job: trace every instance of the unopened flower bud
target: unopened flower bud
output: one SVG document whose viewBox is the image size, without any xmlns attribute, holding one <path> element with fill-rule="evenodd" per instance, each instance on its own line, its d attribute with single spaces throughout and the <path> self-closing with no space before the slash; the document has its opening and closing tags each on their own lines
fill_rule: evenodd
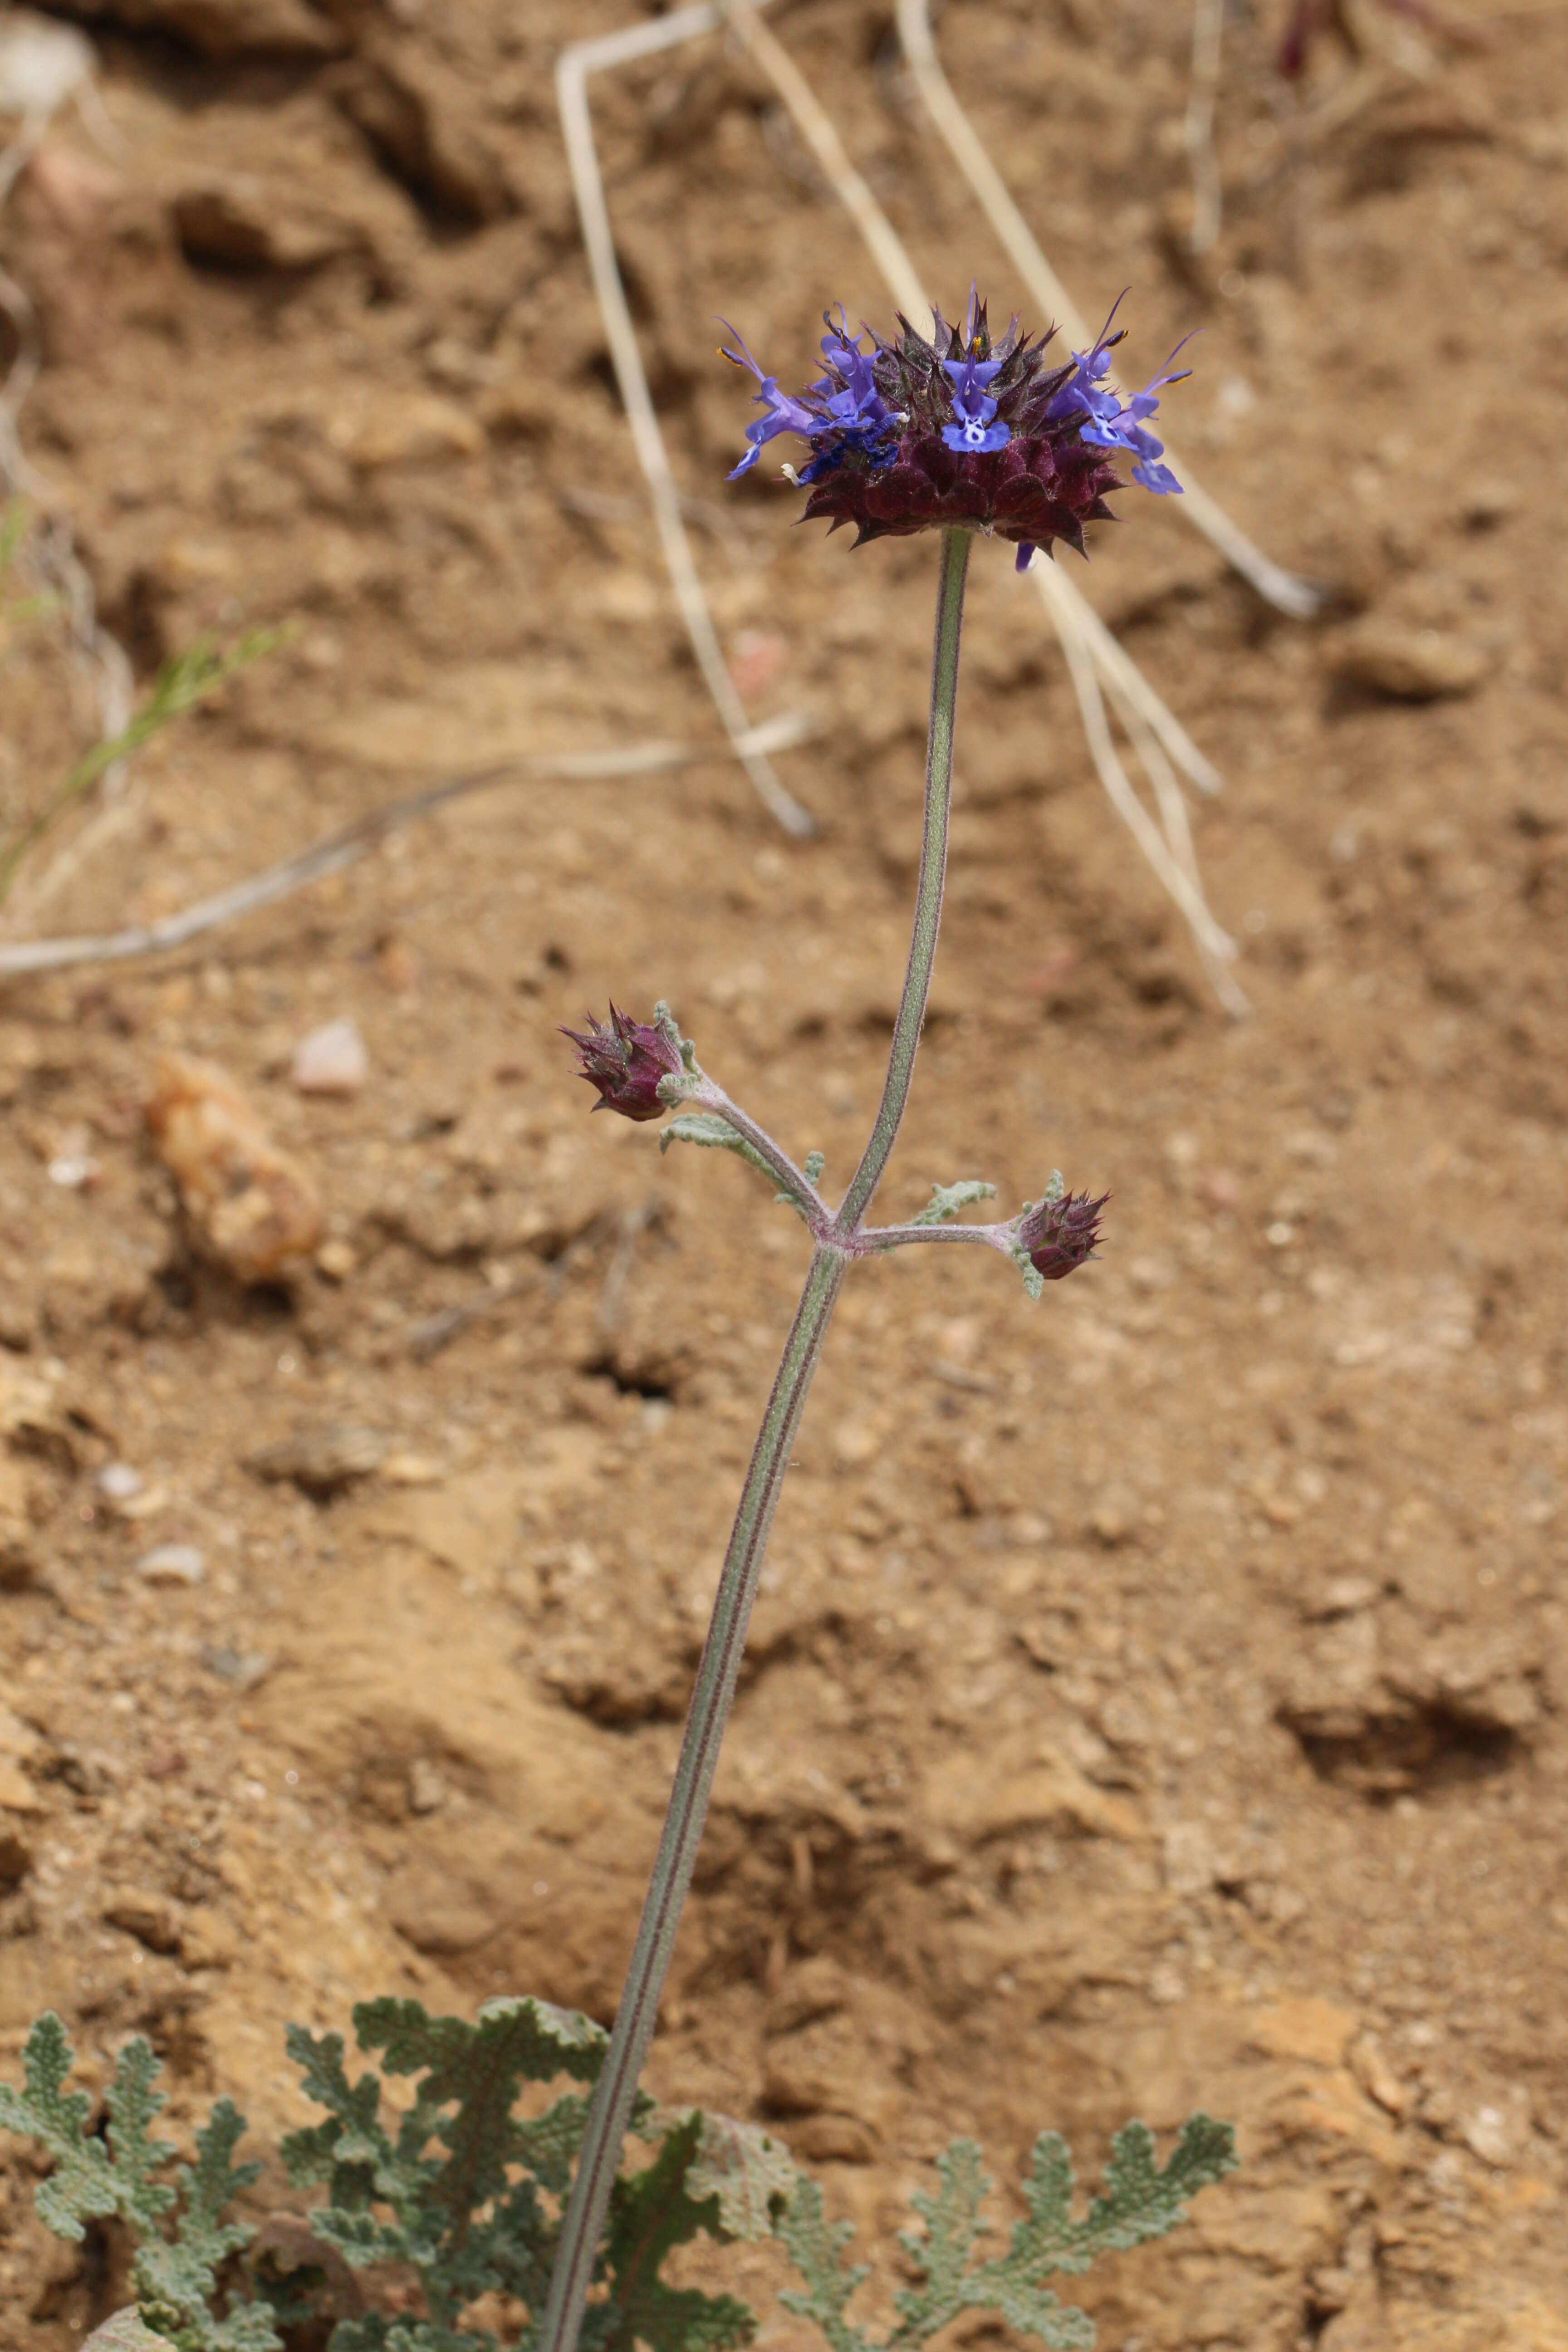
<svg viewBox="0 0 1568 2352">
<path fill-rule="evenodd" d="M 1018 1245 L 1043 1280 L 1062 1279 L 1094 1255 L 1099 1233 L 1099 1215 L 1110 1194 L 1092 1199 L 1087 1192 L 1079 1195 L 1065 1194 L 1054 1200 L 1047 1197 L 1026 1212 L 1016 1227 Z"/>
<path fill-rule="evenodd" d="M 591 1015 L 588 1034 L 562 1029 L 580 1051 L 578 1074 L 597 1088 L 600 1098 L 592 1108 L 608 1108 L 639 1122 L 659 1118 L 669 1107 L 658 1092 L 662 1079 L 684 1075 L 679 1046 L 660 1026 L 639 1024 L 610 1003 L 610 1024 L 605 1026 Z"/>
</svg>

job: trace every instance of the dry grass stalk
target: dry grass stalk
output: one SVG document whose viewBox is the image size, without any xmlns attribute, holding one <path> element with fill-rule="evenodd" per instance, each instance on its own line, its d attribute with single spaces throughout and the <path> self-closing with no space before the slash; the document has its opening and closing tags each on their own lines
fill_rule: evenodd
<svg viewBox="0 0 1568 2352">
<path fill-rule="evenodd" d="M 300 888 L 357 861 L 386 835 L 415 819 L 460 798 L 509 782 L 555 778 L 584 780 L 647 775 L 727 755 L 718 748 L 651 741 L 624 749 L 533 760 L 520 758 L 426 787 L 374 809 L 325 836 L 310 848 L 168 917 L 106 934 L 0 943 L 0 978 L 106 961 L 132 960 L 182 946 L 199 935 L 287 898 Z M 743 756 L 764 756 L 805 740 L 814 730 L 801 713 L 785 713 L 751 731 L 736 747 Z"/>
<path fill-rule="evenodd" d="M 803 838 L 816 830 L 811 817 L 786 790 L 764 755 L 747 747 L 748 718 L 725 662 L 691 551 L 679 494 L 656 416 L 617 263 L 587 100 L 588 75 L 711 29 L 719 21 L 715 11 L 695 7 L 652 24 L 567 48 L 557 62 L 556 85 L 563 131 L 589 265 L 638 463 L 647 481 L 668 570 L 697 664 L 733 748 L 762 800 L 789 833 Z"/>
<path fill-rule="evenodd" d="M 942 70 L 931 28 L 928 0 L 897 0 L 900 37 L 917 88 L 937 130 L 1032 297 L 1080 349 L 1090 346 L 1092 332 L 1050 265 Z M 1194 478 L 1189 463 L 1166 441 L 1165 456 L 1184 484 L 1181 511 L 1268 604 L 1292 618 L 1312 618 L 1322 604 L 1318 590 L 1265 556 Z"/>
</svg>

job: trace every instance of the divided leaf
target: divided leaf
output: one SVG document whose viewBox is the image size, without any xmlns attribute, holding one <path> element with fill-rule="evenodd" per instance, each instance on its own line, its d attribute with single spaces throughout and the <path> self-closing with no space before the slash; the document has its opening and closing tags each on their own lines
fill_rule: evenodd
<svg viewBox="0 0 1568 2352">
<path fill-rule="evenodd" d="M 693 2109 L 698 2126 L 697 2145 L 686 2175 L 687 2193 L 700 2204 L 711 2199 L 717 2209 L 717 2227 L 708 2224 L 713 2234 L 728 2240 L 763 2240 L 773 2233 L 777 2215 L 791 2196 L 800 2177 L 785 2145 L 761 2128 L 711 2112 Z"/>
<path fill-rule="evenodd" d="M 155 2176 L 176 2152 L 173 2143 L 153 2137 L 153 2128 L 166 2102 L 157 2085 L 161 2064 L 147 2041 L 135 2036 L 122 2047 L 106 2095 L 107 2141 L 85 2132 L 92 2104 L 87 2093 L 64 2089 L 75 2056 L 62 2023 L 51 2011 L 36 2021 L 24 2050 L 24 2091 L 0 2083 L 0 2126 L 36 2137 L 54 2160 L 55 2171 L 35 2192 L 38 2215 L 57 2235 L 79 2242 L 87 2219 L 118 2215 L 139 2242 L 133 2270 L 144 2340 L 165 2339 L 180 2352 L 278 2352 L 281 2342 L 265 2304 L 238 2303 L 221 2319 L 211 2311 L 220 2265 L 254 2235 L 248 2225 L 222 2218 L 236 2196 L 258 2176 L 260 2165 L 233 2166 L 232 2153 L 247 2125 L 230 2101 L 221 2099 L 197 2137 L 197 2164 L 178 2167 L 172 2184 Z M 123 2313 L 115 2320 L 128 2346 L 140 2339 Z M 178 2207 L 174 2231 L 166 2233 L 163 2219 Z"/>
<path fill-rule="evenodd" d="M 693 2110 L 666 2133 L 653 2163 L 635 2175 L 619 2177 L 613 2188 L 604 2262 L 610 2291 L 607 2330 L 595 2335 L 596 2352 L 635 2352 L 638 2345 L 656 2347 L 658 2352 L 724 2352 L 750 2342 L 756 2329 L 752 2313 L 734 2297 L 672 2288 L 659 2275 L 666 2255 L 703 2231 L 717 2238 L 723 2236 L 719 2190 L 694 2196 L 689 2173 L 702 2146 L 704 2117 Z"/>
<path fill-rule="evenodd" d="M 840 2256 L 853 2235 L 853 2224 L 826 2222 L 820 2186 L 803 2173 L 776 2226 L 780 2242 L 805 2284 L 805 2291 L 782 2290 L 779 2300 L 785 2308 L 814 2322 L 821 2330 L 832 2352 L 871 2352 L 871 2341 L 864 2329 L 844 2316 L 848 2301 L 868 2273 L 866 2265 L 847 2266 Z"/>
<path fill-rule="evenodd" d="M 917 2191 L 910 2201 L 925 2227 L 923 2234 L 911 2230 L 900 2231 L 898 2242 L 925 2279 L 921 2288 L 900 2290 L 893 2298 L 902 2324 L 895 2341 L 916 2346 L 948 2322 L 964 2300 L 963 2288 L 969 2256 L 979 2229 L 980 2207 L 992 2184 L 982 2168 L 982 2152 L 974 2141 L 959 2137 L 936 2158 L 940 2187 L 935 2197 Z"/>
<path fill-rule="evenodd" d="M 111 2215 L 121 2209 L 105 2144 L 85 2133 L 92 2105 L 88 2093 L 64 2089 L 75 2056 L 61 2019 L 51 2011 L 37 2019 L 23 2047 L 24 2089 L 19 2093 L 9 2084 L 0 2084 L 0 2127 L 37 2140 L 54 2160 L 55 2171 L 34 2193 L 37 2210 L 47 2228 L 68 2241 L 81 2242 L 86 2219 Z"/>
<path fill-rule="evenodd" d="M 932 1184 L 932 1200 L 909 1221 L 915 1226 L 935 1226 L 949 1221 L 963 1209 L 980 1201 L 995 1196 L 996 1186 L 978 1180 L 963 1180 L 952 1185 Z"/>
<path fill-rule="evenodd" d="M 1185 2123 L 1165 2168 L 1156 2166 L 1152 2134 L 1136 2120 L 1115 2134 L 1104 2189 L 1080 2220 L 1071 2213 L 1074 2177 L 1068 2144 L 1053 2131 L 1038 2136 L 1024 2191 L 1029 2217 L 1014 2225 L 1006 2255 L 969 2267 L 987 2182 L 974 2142 L 956 2139 L 937 2160 L 939 2191 L 912 2199 L 924 2230 L 900 2232 L 900 2244 L 921 2274 L 922 2284 L 894 2295 L 900 2324 L 879 2342 L 845 2318 L 845 2306 L 865 2272 L 847 2270 L 838 2258 L 850 2231 L 826 2225 L 816 2185 L 803 2177 L 776 2230 L 808 2291 L 783 2294 L 784 2306 L 816 2322 L 834 2352 L 901 2352 L 922 2344 L 965 2308 L 995 2311 L 1012 2332 L 1038 2338 L 1053 2352 L 1092 2352 L 1095 2326 L 1084 2311 L 1062 2305 L 1043 2282 L 1053 2272 L 1081 2273 L 1102 2253 L 1163 2235 L 1184 2219 L 1184 2200 L 1236 2167 L 1232 2128 L 1198 2113 Z"/>
<path fill-rule="evenodd" d="M 752 2340 L 755 2318 L 737 2298 L 672 2286 L 662 2274 L 668 2257 L 702 2231 L 721 2242 L 777 2235 L 805 2284 L 780 2301 L 818 2328 L 831 2352 L 915 2352 L 966 2310 L 994 2312 L 1013 2337 L 1032 2337 L 1054 2352 L 1091 2352 L 1095 2328 L 1084 2311 L 1062 2305 L 1045 2282 L 1175 2228 L 1194 2193 L 1236 2168 L 1234 2132 L 1200 2113 L 1188 2119 L 1163 2168 L 1149 2127 L 1133 2120 L 1115 2135 L 1102 2189 L 1075 2216 L 1071 2154 L 1057 2133 L 1039 2135 L 1005 2253 L 974 2261 L 989 2186 L 976 2143 L 957 2138 L 937 2160 L 937 2188 L 913 2199 L 917 2224 L 898 2239 L 917 2280 L 894 2294 L 895 2325 L 878 2336 L 847 2315 L 867 2270 L 844 2262 L 850 2227 L 826 2222 L 820 2191 L 768 2132 L 701 2110 L 660 2110 L 639 2094 L 631 2129 L 655 2153 L 647 2166 L 616 2179 L 581 2339 L 586 2352 L 732 2352 Z M 377 2073 L 349 2079 L 342 2037 L 290 2027 L 287 2045 L 325 2120 L 286 2139 L 282 2154 L 298 2186 L 325 2184 L 329 2200 L 310 2212 L 308 2235 L 356 2268 L 389 2262 L 416 2273 L 418 2313 L 352 2310 L 331 2322 L 330 2352 L 499 2352 L 492 2330 L 465 2325 L 465 2314 L 494 2292 L 518 2299 L 533 2316 L 518 2344 L 531 2346 L 547 2297 L 566 2193 L 608 2038 L 594 2021 L 532 1999 L 508 1997 L 485 2003 L 475 2020 L 430 2016 L 417 2001 L 389 1999 L 361 2004 L 353 2014 L 361 2049 L 381 2053 L 387 2072 L 417 2078 L 411 2105 L 384 2126 Z M 196 2139 L 196 2161 L 158 2177 L 176 2150 L 153 2134 L 163 2103 L 156 2055 L 140 2037 L 125 2044 L 106 2095 L 106 2136 L 89 2133 L 91 2099 L 67 2087 L 73 2052 L 54 2014 L 39 2018 L 25 2044 L 23 2089 L 0 2084 L 0 2126 L 38 2140 L 56 2168 L 36 2194 L 40 2215 L 58 2234 L 80 2241 L 88 2218 L 119 2214 L 135 2235 L 138 2305 L 100 2332 L 109 2352 L 280 2352 L 279 2326 L 312 2321 L 321 2273 L 260 2279 L 261 2299 L 244 2302 L 218 2282 L 254 2231 L 226 2215 L 262 2168 L 233 2161 L 246 2123 L 229 2100 L 220 2100 Z M 534 2117 L 513 2114 L 522 2086 L 564 2076 L 579 2084 Z"/>
</svg>

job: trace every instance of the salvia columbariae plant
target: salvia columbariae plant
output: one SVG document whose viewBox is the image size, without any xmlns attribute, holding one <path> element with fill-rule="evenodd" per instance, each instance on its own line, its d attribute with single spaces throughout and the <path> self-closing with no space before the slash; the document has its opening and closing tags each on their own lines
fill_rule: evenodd
<svg viewBox="0 0 1568 2352">
<path fill-rule="evenodd" d="M 978 2252 L 987 2182 L 973 2142 L 952 2141 L 900 2244 L 911 2275 L 879 2336 L 847 2315 L 864 2272 L 841 2262 L 847 2229 L 827 2223 L 819 2190 L 765 2132 L 697 2110 L 658 2110 L 639 2084 L 704 1820 L 780 1488 L 839 1290 L 853 1260 L 918 1244 L 979 1244 L 1013 1261 L 1032 1297 L 1093 1258 L 1105 1195 L 1072 1194 L 1054 1171 L 1039 1201 L 996 1223 L 953 1222 L 995 1188 L 973 1178 L 935 1187 L 928 1207 L 902 1225 L 866 1223 L 909 1097 L 935 957 L 945 871 L 963 595 L 975 533 L 1015 542 L 1021 566 L 1059 539 L 1082 551 L 1084 523 L 1107 517 L 1119 452 L 1148 490 L 1178 491 L 1149 425 L 1168 372 L 1127 401 L 1108 386 L 1111 331 L 1060 366 L 1013 323 L 994 341 L 973 291 L 960 329 L 937 317 L 929 341 L 902 320 L 896 344 L 827 317 L 824 375 L 796 398 L 782 394 L 741 342 L 725 355 L 757 376 L 761 408 L 739 475 L 783 432 L 807 443 L 805 516 L 858 524 L 858 542 L 937 529 L 940 554 L 923 832 L 912 938 L 881 1099 L 867 1145 L 837 1208 L 821 1192 L 822 1154 L 797 1162 L 705 1071 L 665 1003 L 644 1023 L 617 1007 L 572 1037 L 600 1108 L 663 1125 L 659 1139 L 733 1151 L 763 1175 L 808 1230 L 811 1260 L 740 1497 L 647 1895 L 613 2032 L 529 1998 L 489 2001 L 472 2024 L 387 1999 L 355 2010 L 359 2044 L 416 2090 L 385 2123 L 376 2074 L 348 2077 L 340 2037 L 290 2030 L 289 2050 L 326 2121 L 286 2139 L 281 2154 L 297 2186 L 325 2190 L 308 2216 L 310 2254 L 282 2270 L 252 2258 L 247 2295 L 235 2259 L 252 2233 L 226 2211 L 256 2169 L 231 2164 L 243 2120 L 222 2101 L 197 2140 L 197 2161 L 164 2178 L 174 2148 L 151 2136 L 162 2103 L 152 2049 L 134 2040 L 121 2052 L 101 2139 L 89 2130 L 90 2101 L 66 2088 L 71 2053 L 58 2018 L 40 2020 L 25 2051 L 25 2089 L 0 2088 L 0 2126 L 34 2137 L 55 2161 L 37 2204 L 48 2226 L 78 2238 L 89 2219 L 115 2214 L 133 2231 L 140 2321 L 176 2352 L 275 2352 L 294 2323 L 329 2308 L 326 2269 L 401 2263 L 417 2280 L 416 2309 L 355 2308 L 334 2317 L 330 2352 L 494 2352 L 496 2335 L 466 2316 L 483 2296 L 508 2295 L 527 2314 L 513 2339 L 529 2352 L 720 2352 L 750 2340 L 754 2322 L 743 2305 L 665 2283 L 664 2259 L 700 2231 L 720 2241 L 773 2234 L 804 2278 L 786 2305 L 818 2326 L 832 2352 L 910 2352 L 965 2310 L 984 2310 L 1058 2352 L 1094 2344 L 1093 2324 L 1045 2283 L 1175 2227 L 1189 2196 L 1235 2166 L 1230 2126 L 1194 2115 L 1162 2169 L 1147 2126 L 1131 2122 L 1116 2135 L 1103 2191 L 1075 2217 L 1070 2155 L 1057 2135 L 1041 2134 L 1005 2252 Z M 532 2114 L 514 2113 L 525 2084 L 577 2084 Z M 641 2168 L 627 2168 L 627 2136 L 649 2153 Z"/>
</svg>

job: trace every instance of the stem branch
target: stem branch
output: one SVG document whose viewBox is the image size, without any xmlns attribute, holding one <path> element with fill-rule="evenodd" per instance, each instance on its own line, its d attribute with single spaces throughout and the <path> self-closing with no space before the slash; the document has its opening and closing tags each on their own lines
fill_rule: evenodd
<svg viewBox="0 0 1568 2352">
<path fill-rule="evenodd" d="M 867 1255 L 902 1246 L 930 1243 L 976 1244 L 991 1247 L 1011 1256 L 1015 1237 L 1014 1228 L 1004 1223 L 923 1225 L 909 1223 L 892 1226 L 859 1228 L 855 1236 L 856 1255 Z"/>
</svg>

